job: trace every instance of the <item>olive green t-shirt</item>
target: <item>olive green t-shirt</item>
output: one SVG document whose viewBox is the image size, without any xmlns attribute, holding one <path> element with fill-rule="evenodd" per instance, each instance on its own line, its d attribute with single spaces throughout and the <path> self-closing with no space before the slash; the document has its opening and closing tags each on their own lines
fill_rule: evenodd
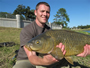
<svg viewBox="0 0 90 68">
<path fill-rule="evenodd" d="M 20 34 L 20 48 L 18 53 L 17 60 L 21 60 L 28 59 L 28 58 L 24 50 L 23 46 L 29 41 L 36 36 L 48 30 L 50 30 L 50 27 L 45 24 L 44 28 L 39 27 L 36 23 L 35 21 L 31 23 L 23 28 Z"/>
</svg>

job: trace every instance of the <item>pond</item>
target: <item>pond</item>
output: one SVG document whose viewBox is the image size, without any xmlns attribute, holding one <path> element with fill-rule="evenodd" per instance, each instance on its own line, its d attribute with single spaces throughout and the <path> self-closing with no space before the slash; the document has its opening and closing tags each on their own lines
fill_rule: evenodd
<svg viewBox="0 0 90 68">
<path fill-rule="evenodd" d="M 90 33 L 90 30 L 86 30 L 88 31 L 84 31 Z"/>
</svg>

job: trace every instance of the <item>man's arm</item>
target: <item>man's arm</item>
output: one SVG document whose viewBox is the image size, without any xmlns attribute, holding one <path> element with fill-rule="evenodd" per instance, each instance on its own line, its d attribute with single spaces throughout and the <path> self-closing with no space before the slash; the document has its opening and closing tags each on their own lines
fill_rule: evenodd
<svg viewBox="0 0 90 68">
<path fill-rule="evenodd" d="M 27 55 L 30 62 L 34 65 L 50 65 L 59 61 L 50 55 L 46 55 L 42 58 L 38 57 L 36 54 L 36 52 L 32 51 L 28 51 L 25 47 L 24 45 L 24 49 Z M 57 44 L 57 47 L 61 48 L 61 49 L 63 53 L 64 55 L 66 51 L 63 49 L 65 48 L 63 44 L 61 42 L 58 46 Z"/>
<path fill-rule="evenodd" d="M 85 56 L 90 55 L 90 45 L 86 44 L 84 47 L 84 52 L 80 54 L 76 55 L 82 57 L 87 57 Z"/>
</svg>

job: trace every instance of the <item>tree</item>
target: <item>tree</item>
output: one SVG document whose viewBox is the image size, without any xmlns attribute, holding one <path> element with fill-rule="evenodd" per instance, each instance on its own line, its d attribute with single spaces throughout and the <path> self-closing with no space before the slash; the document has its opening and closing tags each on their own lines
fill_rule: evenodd
<svg viewBox="0 0 90 68">
<path fill-rule="evenodd" d="M 30 11 L 30 7 L 29 6 L 25 7 L 24 5 L 18 5 L 18 7 L 14 10 L 13 14 L 16 15 L 16 14 L 20 14 L 20 15 L 25 17 L 25 19 L 33 19 L 34 21 L 35 17 L 34 12 Z"/>
<path fill-rule="evenodd" d="M 0 12 L 0 17 L 5 18 L 15 18 L 15 15 L 14 15 L 10 13 L 4 12 Z"/>
<path fill-rule="evenodd" d="M 57 12 L 57 14 L 53 16 L 56 18 L 52 19 L 55 21 L 53 22 L 60 25 L 61 24 L 63 26 L 67 27 L 68 22 L 67 24 L 68 21 L 69 23 L 69 18 L 67 14 L 65 9 L 64 8 L 60 8 Z"/>
<path fill-rule="evenodd" d="M 81 25 L 81 26 L 76 27 L 78 28 L 85 29 L 90 28 L 90 25 L 84 25 L 86 26 Z"/>
</svg>

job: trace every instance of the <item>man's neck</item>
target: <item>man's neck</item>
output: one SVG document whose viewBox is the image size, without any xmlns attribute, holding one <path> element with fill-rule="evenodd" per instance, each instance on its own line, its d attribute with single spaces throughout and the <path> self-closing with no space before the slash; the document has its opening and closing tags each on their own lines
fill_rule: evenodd
<svg viewBox="0 0 90 68">
<path fill-rule="evenodd" d="M 36 24 L 40 27 L 44 28 L 45 24 L 46 23 L 40 23 L 39 21 L 35 20 Z"/>
</svg>

